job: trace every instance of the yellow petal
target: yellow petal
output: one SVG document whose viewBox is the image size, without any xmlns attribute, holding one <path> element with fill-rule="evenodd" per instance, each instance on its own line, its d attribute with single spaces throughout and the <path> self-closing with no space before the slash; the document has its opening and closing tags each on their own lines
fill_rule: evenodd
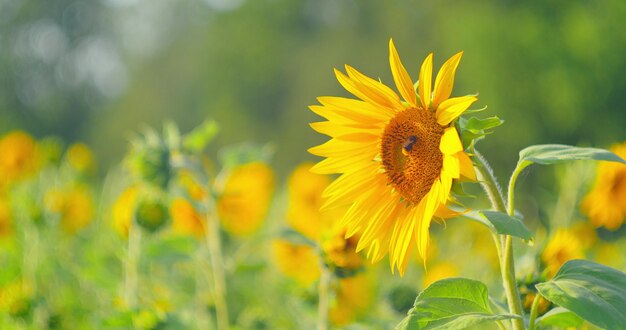
<svg viewBox="0 0 626 330">
<path fill-rule="evenodd" d="M 343 141 L 360 142 L 365 142 L 365 143 L 378 141 L 382 133 L 380 129 L 365 129 L 358 127 L 353 127 L 341 125 L 330 121 L 326 121 L 324 122 L 317 122 L 309 124 L 311 128 L 318 132 Z"/>
<path fill-rule="evenodd" d="M 432 218 L 440 203 L 438 203 L 440 192 L 441 194 L 441 185 L 439 181 L 435 180 L 431 189 L 427 195 L 423 198 L 418 207 L 418 211 L 416 215 L 416 220 L 418 223 L 415 227 L 416 242 L 418 247 L 418 251 L 421 257 L 424 259 L 426 258 L 429 240 L 429 229 Z"/>
<path fill-rule="evenodd" d="M 342 114 L 347 113 L 351 116 L 355 116 L 359 119 L 365 119 L 365 122 L 377 123 L 380 122 L 386 122 L 395 115 L 394 111 L 384 108 L 378 107 L 366 102 L 358 100 L 340 97 L 318 97 L 317 100 L 326 107 L 331 109 L 332 111 L 339 112 Z"/>
<path fill-rule="evenodd" d="M 419 77 L 418 90 L 422 105 L 424 109 L 428 109 L 430 105 L 431 98 L 432 78 L 432 67 L 433 55 L 434 54 L 430 53 L 423 62 L 420 70 Z"/>
<path fill-rule="evenodd" d="M 455 155 L 458 157 L 460 165 L 460 174 L 464 177 L 470 180 L 475 181 L 476 181 L 476 175 L 474 167 L 472 162 L 468 155 L 464 152 L 460 152 Z"/>
<path fill-rule="evenodd" d="M 366 92 L 370 98 L 374 100 L 379 105 L 399 111 L 404 109 L 397 94 L 392 89 L 378 81 L 368 77 L 347 64 L 345 67 L 349 77 L 358 85 L 361 90 Z"/>
<path fill-rule="evenodd" d="M 391 238 L 390 253 L 390 257 L 393 263 L 400 272 L 402 276 L 404 272 L 403 266 L 406 257 L 410 255 L 409 249 L 412 237 L 415 229 L 420 224 L 416 222 L 416 213 L 419 212 L 419 206 L 410 210 L 407 216 L 398 218 L 395 223 Z"/>
<path fill-rule="evenodd" d="M 432 106 L 435 110 L 439 104 L 450 97 L 453 88 L 454 82 L 455 73 L 462 56 L 464 52 L 459 52 L 446 61 L 441 68 L 438 73 L 435 82 L 433 99 Z"/>
<path fill-rule="evenodd" d="M 451 122 L 458 117 L 474 103 L 478 99 L 474 96 L 462 96 L 464 97 L 459 97 L 448 99 L 442 102 L 438 107 L 436 113 L 437 121 L 440 125 L 445 126 Z"/>
<path fill-rule="evenodd" d="M 451 178 L 458 179 L 460 176 L 460 167 L 459 160 L 456 156 L 448 155 L 444 154 L 443 165 L 443 170 L 441 171 L 446 172 L 446 174 Z"/>
<path fill-rule="evenodd" d="M 445 129 L 444 133 L 441 138 L 440 145 L 440 151 L 447 155 L 453 155 L 460 151 L 463 151 L 463 147 L 456 128 L 452 127 L 449 127 Z"/>
<path fill-rule="evenodd" d="M 413 83 L 407 71 L 403 65 L 400 59 L 392 39 L 390 39 L 389 44 L 389 59 L 392 73 L 394 80 L 399 92 L 405 100 L 411 105 L 415 107 L 417 102 L 416 95 Z"/>
</svg>

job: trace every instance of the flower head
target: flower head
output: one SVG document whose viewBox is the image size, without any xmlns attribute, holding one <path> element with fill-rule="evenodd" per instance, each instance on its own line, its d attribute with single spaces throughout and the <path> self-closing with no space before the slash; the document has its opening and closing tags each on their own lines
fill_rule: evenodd
<svg viewBox="0 0 626 330">
<path fill-rule="evenodd" d="M 266 164 L 259 162 L 248 163 L 234 169 L 226 180 L 223 192 L 217 203 L 218 214 L 225 230 L 232 234 L 242 236 L 250 234 L 256 231 L 262 224 L 268 211 L 274 187 L 274 175 L 272 169 Z"/>
<path fill-rule="evenodd" d="M 313 167 L 313 171 L 324 174 L 340 173 L 340 177 L 326 188 L 324 208 L 350 206 L 342 221 L 347 229 L 347 236 L 362 234 L 356 250 L 366 250 L 371 261 L 378 261 L 389 253 L 392 271 L 396 268 L 403 274 L 409 261 L 411 244 L 416 244 L 420 255 L 424 257 L 427 252 L 431 219 L 435 216 L 444 216 L 444 207 L 449 198 L 453 180 L 462 176 L 475 178 L 471 161 L 465 152 L 453 121 L 478 99 L 474 95 L 450 98 L 454 81 L 454 75 L 463 53 L 458 53 L 443 64 L 432 85 L 432 54 L 428 55 L 422 64 L 416 93 L 413 81 L 401 62 L 392 40 L 389 44 L 391 71 L 400 96 L 390 88 L 346 65 L 347 75 L 335 69 L 337 78 L 342 86 L 361 100 L 336 97 L 319 97 L 320 105 L 310 106 L 311 110 L 329 121 L 310 124 L 313 129 L 333 139 L 308 151 L 326 158 Z"/>
<path fill-rule="evenodd" d="M 545 263 L 548 274 L 549 277 L 553 277 L 558 271 L 561 266 L 566 262 L 573 259 L 579 259 L 584 257 L 583 245 L 579 239 L 571 229 L 560 228 L 549 240 L 541 255 L 541 259 Z"/>
<path fill-rule="evenodd" d="M 82 185 L 74 185 L 61 189 L 56 189 L 48 191 L 44 197 L 44 202 L 48 211 L 59 216 L 60 225 L 63 230 L 69 234 L 73 234 L 85 227 L 92 221 L 95 215 L 95 208 L 93 199 L 91 193 L 87 187 Z"/>
<path fill-rule="evenodd" d="M 16 181 L 34 173 L 38 165 L 38 157 L 36 141 L 27 133 L 20 131 L 13 131 L 0 138 L 0 185 Z"/>
<path fill-rule="evenodd" d="M 174 232 L 185 235 L 192 235 L 198 239 L 204 237 L 205 233 L 205 223 L 203 219 L 205 218 L 204 214 L 199 213 L 194 207 L 192 203 L 185 199 L 180 197 L 174 199 L 170 207 L 170 213 L 172 220 L 172 228 Z"/>
<path fill-rule="evenodd" d="M 582 206 L 583 211 L 588 215 L 592 224 L 597 227 L 604 227 L 610 230 L 617 230 L 626 220 L 626 165 L 615 162 L 601 162 L 598 166 L 596 179 L 592 189 L 583 201 Z M 626 159 L 626 142 L 613 146 L 610 150 L 619 156 Z"/>
</svg>

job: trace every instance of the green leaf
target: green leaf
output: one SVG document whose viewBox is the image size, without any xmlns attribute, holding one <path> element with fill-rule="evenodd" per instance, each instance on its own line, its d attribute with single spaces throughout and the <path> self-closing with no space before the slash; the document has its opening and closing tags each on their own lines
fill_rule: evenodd
<svg viewBox="0 0 626 330">
<path fill-rule="evenodd" d="M 190 151 L 195 152 L 202 152 L 206 147 L 213 139 L 219 130 L 218 124 L 212 120 L 207 120 L 187 134 L 184 138 L 183 143 L 184 148 Z"/>
<path fill-rule="evenodd" d="M 536 325 L 547 326 L 554 326 L 562 328 L 577 327 L 581 325 L 584 320 L 574 313 L 562 307 L 557 307 L 552 309 L 542 316 L 536 319 Z"/>
<path fill-rule="evenodd" d="M 491 309 L 486 285 L 478 281 L 464 278 L 451 278 L 438 281 L 432 284 L 419 295 L 408 315 L 395 329 L 399 330 L 420 329 L 486 329 L 497 328 L 495 321 L 517 318 L 519 317 L 514 315 L 494 314 Z"/>
<path fill-rule="evenodd" d="M 528 163 L 535 163 L 545 165 L 553 164 L 575 160 L 599 160 L 626 163 L 623 159 L 608 150 L 595 148 L 584 148 L 565 145 L 553 144 L 547 144 L 545 145 L 536 145 L 528 147 L 520 151 L 519 156 L 519 164 Z"/>
<path fill-rule="evenodd" d="M 533 237 L 532 233 L 519 218 L 510 216 L 504 213 L 495 211 L 479 211 L 479 213 L 491 223 L 498 234 L 515 236 L 527 241 L 532 241 Z"/>
<path fill-rule="evenodd" d="M 570 260 L 563 265 L 553 279 L 547 282 L 537 284 L 536 287 L 542 296 L 554 303 L 563 307 L 575 313 L 584 319 L 600 327 L 608 329 L 622 329 L 626 322 L 626 274 L 614 269 L 586 260 Z"/>
<path fill-rule="evenodd" d="M 171 262 L 189 259 L 193 252 L 197 247 L 197 242 L 194 237 L 186 236 L 173 236 L 169 237 L 164 237 L 157 240 L 151 240 L 146 245 L 145 252 L 147 257 L 159 260 L 163 262 Z"/>
<path fill-rule="evenodd" d="M 477 141 L 481 140 L 486 135 L 490 134 L 492 132 L 490 130 L 500 125 L 504 122 L 500 118 L 493 116 L 494 117 L 482 118 L 472 117 L 467 119 L 461 116 L 457 122 L 459 132 L 464 146 L 468 146 Z"/>
</svg>

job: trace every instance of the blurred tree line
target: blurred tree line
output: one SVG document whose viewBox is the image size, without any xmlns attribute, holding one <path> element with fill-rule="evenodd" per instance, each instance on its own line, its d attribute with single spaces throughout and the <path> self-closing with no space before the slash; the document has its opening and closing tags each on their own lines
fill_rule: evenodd
<svg viewBox="0 0 626 330">
<path fill-rule="evenodd" d="M 506 121 L 493 138 L 485 140 L 482 150 L 496 163 L 495 167 L 510 171 L 520 148 L 533 143 L 562 143 L 604 146 L 625 139 L 626 71 L 626 3 L 620 0 L 575 2 L 571 1 L 441 1 L 434 3 L 400 0 L 383 2 L 370 0 L 188 0 L 0 1 L 0 131 L 22 128 L 38 136 L 57 135 L 67 140 L 86 140 L 105 167 L 120 160 L 130 133 L 145 123 L 157 127 L 166 117 L 175 120 L 186 130 L 208 117 L 217 120 L 222 128 L 215 146 L 244 141 L 271 142 L 277 149 L 275 164 L 280 174 L 305 159 L 313 159 L 305 150 L 324 139 L 307 127 L 307 123 L 320 120 L 306 108 L 322 95 L 347 95 L 336 81 L 331 68 L 341 68 L 346 63 L 390 85 L 393 81 L 389 72 L 387 41 L 393 37 L 408 70 L 416 78 L 421 58 L 434 50 L 436 67 L 458 50 L 466 51 L 458 72 L 454 95 L 480 93 L 478 107 L 488 106 L 485 115 L 498 115 Z"/>
</svg>

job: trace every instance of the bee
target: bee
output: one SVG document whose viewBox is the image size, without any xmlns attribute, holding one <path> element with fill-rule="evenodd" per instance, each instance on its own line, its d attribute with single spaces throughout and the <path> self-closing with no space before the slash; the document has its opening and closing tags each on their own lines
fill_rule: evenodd
<svg viewBox="0 0 626 330">
<path fill-rule="evenodd" d="M 412 151 L 412 149 L 414 145 L 417 141 L 417 136 L 413 135 L 410 135 L 403 144 L 403 147 L 404 151 L 408 152 Z"/>
</svg>

